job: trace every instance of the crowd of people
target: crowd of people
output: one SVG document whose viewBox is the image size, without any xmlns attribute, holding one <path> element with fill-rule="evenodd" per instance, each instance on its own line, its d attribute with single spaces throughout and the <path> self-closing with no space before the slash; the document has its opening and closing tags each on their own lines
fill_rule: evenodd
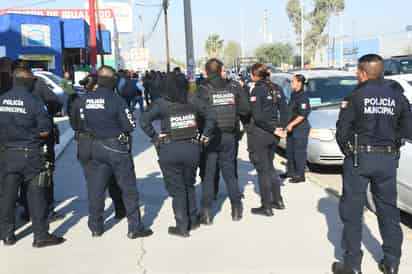
<svg viewBox="0 0 412 274">
<path fill-rule="evenodd" d="M 78 146 L 77 155 L 83 169 L 88 193 L 88 226 L 93 237 L 100 237 L 105 232 L 103 215 L 107 188 L 114 204 L 117 219 L 127 218 L 128 226 L 127 238 L 133 239 L 152 235 L 154 231 L 144 226 L 139 206 L 139 196 L 132 153 L 132 133 L 138 123 L 155 146 L 166 189 L 171 197 L 175 224 L 168 228 L 168 234 L 185 238 L 190 236 L 190 232 L 204 225 L 213 225 L 213 210 L 221 174 L 228 190 L 232 220 L 236 222 L 243 218 L 243 194 L 240 189 L 237 162 L 240 139 L 246 134 L 250 161 L 256 169 L 261 204 L 251 209 L 251 213 L 266 217 L 274 216 L 273 209 L 284 210 L 286 206 L 281 191 L 281 178 L 289 178 L 290 183 L 305 183 L 306 150 L 310 126 L 308 119 L 311 111 L 310 102 L 304 90 L 305 80 L 303 75 L 295 75 L 291 82 L 292 97 L 287 99 L 281 87 L 271 82 L 269 69 L 263 63 L 251 66 L 251 83 L 242 83 L 226 78 L 224 65 L 219 59 L 210 59 L 205 66 L 205 77 L 199 80 L 195 94 L 189 94 L 189 83 L 179 67 L 170 73 L 146 72 L 143 78 L 123 70 L 117 71 L 104 65 L 81 81 L 86 91 L 84 95 L 72 94 L 67 109 Z M 412 120 L 410 107 L 399 86 L 382 78 L 384 61 L 378 55 L 366 55 L 359 60 L 358 71 L 359 86 L 343 101 L 337 127 L 337 141 L 346 157 L 343 169 L 343 194 L 340 205 L 340 213 L 344 224 L 343 239 L 345 254 L 343 263 L 333 263 L 333 272 L 337 274 L 361 273 L 362 252 L 360 248 L 362 213 L 367 185 L 371 182 L 376 201 L 380 228 L 382 233 L 384 257 L 379 267 L 383 273 L 398 273 L 402 237 L 399 224 L 399 211 L 396 207 L 396 169 L 400 138 L 412 138 Z M 25 219 L 33 222 L 34 248 L 62 244 L 66 239 L 48 233 L 48 223 L 61 217 L 54 210 L 53 187 L 54 146 L 56 142 L 52 117 L 61 107 L 34 76 L 25 62 L 15 62 L 12 88 L 0 97 L 1 190 L 0 211 L 1 238 L 6 246 L 16 244 L 14 213 L 18 196 L 24 208 Z M 279 175 L 274 166 L 274 158 L 280 138 L 287 138 L 287 173 Z M 389 111 L 366 112 L 365 102 L 391 102 L 375 106 Z M 200 208 L 198 208 L 195 186 L 198 169 L 201 180 Z M 139 121 L 135 120 L 134 108 L 138 104 L 141 112 Z M 153 121 L 160 121 L 160 130 L 155 129 Z"/>
</svg>

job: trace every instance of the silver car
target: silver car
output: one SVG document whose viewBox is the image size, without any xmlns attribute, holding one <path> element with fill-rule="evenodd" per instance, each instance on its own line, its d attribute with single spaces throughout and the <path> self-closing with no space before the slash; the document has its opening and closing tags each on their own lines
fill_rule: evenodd
<svg viewBox="0 0 412 274">
<path fill-rule="evenodd" d="M 349 94 L 356 86 L 358 82 L 354 73 L 336 70 L 307 70 L 288 73 L 272 74 L 272 81 L 283 88 L 287 97 L 291 95 L 290 81 L 294 74 L 303 74 L 307 80 L 304 90 L 308 95 L 312 107 L 312 111 L 308 118 L 312 128 L 310 132 L 308 143 L 308 161 L 310 168 L 313 164 L 318 165 L 342 165 L 344 157 L 335 141 L 336 125 L 341 104 L 343 98 Z M 282 139 L 279 145 L 281 148 L 286 149 L 286 140 Z"/>
</svg>

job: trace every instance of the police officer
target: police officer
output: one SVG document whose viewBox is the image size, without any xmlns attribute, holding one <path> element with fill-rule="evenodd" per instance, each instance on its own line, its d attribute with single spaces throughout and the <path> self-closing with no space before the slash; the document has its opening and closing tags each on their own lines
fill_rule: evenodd
<svg viewBox="0 0 412 274">
<path fill-rule="evenodd" d="M 305 82 L 305 76 L 298 74 L 292 78 L 291 85 L 292 92 L 289 104 L 289 111 L 291 115 L 291 119 L 287 126 L 287 173 L 280 176 L 282 178 L 290 178 L 289 183 L 298 183 L 305 182 L 305 175 L 304 175 L 307 156 L 307 152 L 308 138 L 311 126 L 307 118 L 311 110 L 309 100 L 307 95 L 303 90 Z"/>
<path fill-rule="evenodd" d="M 98 87 L 95 92 L 91 92 L 86 94 L 83 99 L 82 106 L 85 117 L 85 122 L 93 137 L 93 141 L 91 147 L 91 152 L 92 158 L 89 164 L 90 170 L 87 180 L 89 207 L 89 216 L 88 225 L 92 233 L 92 237 L 100 237 L 104 231 L 104 222 L 103 218 L 105 195 L 105 191 L 110 178 L 113 174 L 116 178 L 116 180 L 122 191 L 122 195 L 126 210 L 128 222 L 128 232 L 127 236 L 131 239 L 150 236 L 153 232 L 143 226 L 138 200 L 139 199 L 136 184 L 136 178 L 133 161 L 129 147 L 129 136 L 136 125 L 132 114 L 128 108 L 124 100 L 118 95 L 114 93 L 117 82 L 115 71 L 111 67 L 103 66 L 97 71 L 97 79 Z"/>
<path fill-rule="evenodd" d="M 85 175 L 86 181 L 90 170 L 88 165 L 91 159 L 91 145 L 93 141 L 93 137 L 85 125 L 83 109 L 81 109 L 81 104 L 82 100 L 80 96 L 77 96 L 71 104 L 72 107 L 68 111 L 70 119 L 70 123 L 75 133 L 75 138 L 78 143 L 78 149 L 77 156 L 79 161 L 82 166 Z M 109 195 L 113 202 L 115 214 L 115 219 L 123 219 L 126 215 L 126 210 L 122 198 L 121 191 L 116 181 L 114 176 L 111 176 L 108 186 Z M 97 75 L 93 74 L 90 74 L 85 78 L 78 82 L 84 86 L 86 92 L 94 92 L 97 84 Z"/>
<path fill-rule="evenodd" d="M 239 221 L 243 216 L 242 194 L 239 188 L 236 172 L 235 161 L 237 153 L 237 147 L 236 126 L 241 116 L 245 116 L 249 115 L 250 109 L 247 96 L 236 82 L 228 82 L 222 78 L 223 63 L 216 59 L 210 59 L 206 64 L 207 79 L 201 83 L 197 93 L 198 98 L 204 102 L 209 104 L 217 119 L 217 126 L 214 131 L 210 143 L 205 149 L 206 156 L 205 173 L 202 185 L 202 193 L 200 219 L 202 224 L 211 225 L 213 221 L 211 213 L 215 192 L 214 190 L 215 186 L 216 168 L 218 163 L 226 184 L 232 208 L 231 216 L 234 221 Z"/>
<path fill-rule="evenodd" d="M 54 177 L 53 175 L 56 157 L 55 156 L 55 144 L 59 144 L 59 131 L 57 126 L 54 122 L 52 118 L 62 111 L 63 105 L 59 99 L 48 87 L 46 82 L 37 76 L 32 94 L 38 96 L 45 105 L 46 105 L 52 125 L 52 130 L 47 138 L 46 144 L 47 148 L 46 156 L 47 160 L 50 164 L 49 168 L 51 173 L 50 184 L 47 188 L 47 197 L 49 212 L 49 221 L 53 222 L 64 218 L 66 214 L 59 213 L 54 210 L 55 206 L 54 191 Z M 28 222 L 30 219 L 28 208 L 26 193 L 27 191 L 26 186 L 28 185 L 22 184 L 20 192 L 20 201 L 24 209 L 20 216 L 23 220 Z M 16 60 L 14 63 L 14 69 L 18 68 L 29 69 L 29 64 L 23 60 Z"/>
<path fill-rule="evenodd" d="M 256 208 L 252 208 L 251 213 L 266 216 L 273 216 L 272 208 L 280 209 L 284 209 L 285 207 L 281 194 L 280 183 L 280 179 L 273 164 L 274 157 L 277 146 L 281 137 L 285 136 L 284 129 L 288 120 L 288 108 L 283 90 L 278 86 L 272 83 L 269 78 L 269 74 L 266 66 L 262 64 L 256 64 L 251 67 L 252 78 L 254 84 L 251 90 L 250 100 L 252 109 L 252 116 L 251 121 L 248 127 L 248 146 L 249 156 L 257 171 L 259 188 L 261 197 L 261 207 Z"/>
<path fill-rule="evenodd" d="M 46 189 L 49 183 L 50 174 L 47 169 L 48 163 L 43 152 L 43 148 L 52 126 L 46 108 L 39 98 L 31 93 L 34 87 L 34 76 L 28 69 L 15 69 L 13 89 L 0 97 L 0 128 L 2 128 L 0 139 L 4 151 L 0 155 L 0 165 L 2 166 L 1 183 L 2 196 L 0 208 L 0 229 L 2 239 L 5 245 L 13 245 L 17 242 L 14 233 L 15 228 L 14 211 L 18 194 L 19 185 L 27 184 L 27 195 L 29 207 L 31 213 L 34 236 L 33 247 L 39 248 L 63 243 L 64 239 L 48 233 L 48 231 Z"/>
<path fill-rule="evenodd" d="M 176 223 L 176 227 L 169 227 L 168 234 L 184 237 L 189 237 L 189 231 L 199 227 L 196 203 L 195 185 L 196 179 L 196 171 L 199 163 L 200 149 L 199 141 L 207 141 L 212 131 L 215 124 L 213 117 L 213 112 L 207 111 L 207 106 L 198 101 L 194 98 L 192 103 L 188 103 L 185 93 L 181 88 L 178 77 L 175 73 L 168 73 L 166 79 L 162 84 L 163 95 L 162 98 L 153 102 L 150 109 L 141 116 L 140 122 L 143 130 L 153 141 L 158 147 L 159 162 L 163 175 L 165 179 L 166 187 L 173 200 L 172 202 Z M 205 124 L 202 137 L 198 140 L 198 130 L 196 119 L 200 114 L 205 120 Z M 152 125 L 153 120 L 161 120 L 161 131 L 157 134 Z"/>
<path fill-rule="evenodd" d="M 383 241 L 382 245 L 384 256 L 378 267 L 385 274 L 397 274 L 401 255 L 402 233 L 400 226 L 400 213 L 397 207 L 397 184 L 396 180 L 397 156 L 399 151 L 398 140 L 402 138 L 412 138 L 412 120 L 408 101 L 399 90 L 392 89 L 383 78 L 383 60 L 379 55 L 371 54 L 363 56 L 359 59 L 357 76 L 359 81 L 357 88 L 343 101 L 337 125 L 336 139 L 345 157 L 343 169 L 343 194 L 341 198 L 339 208 L 342 221 L 344 225 L 342 239 L 343 247 L 345 251 L 343 263 L 337 262 L 332 266 L 334 274 L 361 273 L 362 252 L 361 247 L 363 210 L 365 205 L 367 188 L 370 183 L 376 206 L 379 226 Z"/>
</svg>

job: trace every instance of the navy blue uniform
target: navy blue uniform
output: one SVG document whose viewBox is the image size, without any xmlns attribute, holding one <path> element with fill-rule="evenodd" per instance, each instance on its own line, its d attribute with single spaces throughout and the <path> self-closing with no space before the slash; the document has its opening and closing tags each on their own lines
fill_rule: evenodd
<svg viewBox="0 0 412 274">
<path fill-rule="evenodd" d="M 346 155 L 343 168 L 343 194 L 341 198 L 339 208 L 342 221 L 344 225 L 342 241 L 345 252 L 344 258 L 345 265 L 355 270 L 360 271 L 362 256 L 361 246 L 363 210 L 366 202 L 366 193 L 369 183 L 374 197 L 379 222 L 379 226 L 383 241 L 384 264 L 396 268 L 399 264 L 401 255 L 402 233 L 400 226 L 400 214 L 397 205 L 397 190 L 396 183 L 397 155 L 401 138 L 411 138 L 412 120 L 409 103 L 399 90 L 394 89 L 383 80 L 369 80 L 359 85 L 350 96 L 344 99 L 337 124 L 337 130 L 336 139 L 342 151 Z M 358 153 L 358 168 L 353 153 L 354 137 L 357 133 L 359 142 Z"/>
<path fill-rule="evenodd" d="M 174 102 L 161 98 L 152 103 L 151 107 L 142 115 L 140 121 L 143 131 L 156 143 L 159 157 L 159 164 L 163 174 L 167 190 L 169 194 L 173 199 L 172 203 L 178 231 L 185 234 L 191 227 L 197 223 L 197 212 L 195 188 L 196 176 L 196 171 L 199 163 L 200 151 L 200 143 L 194 139 L 198 136 L 198 129 L 196 118 L 202 116 L 205 120 L 204 136 L 210 135 L 214 125 L 212 114 L 207 112 L 207 107 L 201 105 L 201 101 L 194 104 L 185 104 Z M 161 120 L 161 132 L 157 133 L 151 124 L 156 120 Z"/>
<path fill-rule="evenodd" d="M 124 137 L 130 134 L 136 125 L 133 116 L 124 100 L 112 90 L 104 88 L 97 88 L 96 92 L 89 93 L 84 96 L 82 106 L 84 110 L 85 120 L 88 128 L 94 139 L 91 146 L 91 152 L 92 158 L 89 163 L 90 171 L 88 177 L 89 218 L 88 222 L 89 228 L 93 231 L 103 231 L 103 217 L 105 194 L 106 188 L 112 175 L 114 175 L 118 184 L 122 191 L 123 202 L 125 204 L 129 227 L 129 232 L 139 230 L 142 226 L 138 200 L 139 200 L 136 184 L 136 178 L 133 160 L 131 156 L 128 143 Z"/>
<path fill-rule="evenodd" d="M 1 176 L 0 187 L 2 194 L 0 209 L 0 217 L 1 233 L 3 238 L 13 236 L 15 227 L 14 213 L 18 192 L 19 185 L 27 185 L 27 191 L 28 203 L 32 219 L 34 238 L 36 240 L 42 240 L 48 237 L 48 226 L 47 217 L 48 213 L 45 189 L 40 183 L 40 175 L 46 168 L 46 158 L 43 152 L 43 147 L 45 140 L 40 137 L 40 133 L 45 132 L 51 132 L 52 124 L 45 105 L 25 87 L 19 86 L 15 86 L 14 88 L 0 97 L 0 126 L 1 130 L 0 139 L 0 143 L 3 151 L 0 156 Z"/>
<path fill-rule="evenodd" d="M 280 179 L 274 167 L 273 162 L 277 146 L 279 142 L 279 138 L 273 134 L 277 128 L 285 128 L 288 121 L 288 108 L 283 90 L 278 86 L 273 84 L 269 84 L 263 81 L 257 81 L 251 93 L 250 99 L 252 111 L 252 118 L 248 128 L 248 146 L 249 156 L 257 171 L 262 206 L 267 209 L 271 209 L 272 202 L 281 200 L 280 185 Z"/>
<path fill-rule="evenodd" d="M 32 93 L 40 98 L 42 102 L 46 105 L 52 125 L 53 125 L 52 130 L 46 141 L 47 149 L 46 157 L 47 161 L 51 163 L 51 167 L 50 167 L 52 171 L 50 181 L 50 185 L 47 189 L 47 196 L 48 206 L 51 213 L 54 209 L 54 187 L 53 172 L 56 158 L 55 155 L 55 144 L 59 144 L 59 131 L 57 125 L 53 121 L 53 117 L 58 113 L 62 111 L 62 107 L 63 105 L 59 99 L 48 87 L 45 81 L 41 78 L 37 78 L 34 88 Z M 22 185 L 20 196 L 21 194 L 20 201 L 25 209 L 25 214 L 29 215 L 26 193 L 27 192 L 26 185 Z"/>
<path fill-rule="evenodd" d="M 204 177 L 202 183 L 202 194 L 201 205 L 203 210 L 211 211 L 215 194 L 215 180 L 218 175 L 215 171 L 219 167 L 225 181 L 232 207 L 232 209 L 237 208 L 242 208 L 242 194 L 239 188 L 235 163 L 237 155 L 238 143 L 237 130 L 237 126 L 241 117 L 249 115 L 250 111 L 247 94 L 243 90 L 238 84 L 232 81 L 228 82 L 220 78 L 216 78 L 202 82 L 197 93 L 199 98 L 210 106 L 211 110 L 215 113 L 217 121 L 217 126 L 213 133 L 213 137 L 205 150 L 206 155 Z"/>
<path fill-rule="evenodd" d="M 87 130 L 84 117 L 84 110 L 81 106 L 82 102 L 82 98 L 79 96 L 72 102 L 72 106 L 69 113 L 70 123 L 72 127 L 75 132 L 75 138 L 78 144 L 77 157 L 83 169 L 86 180 L 87 181 L 88 175 L 91 171 L 89 167 L 90 160 L 92 159 L 92 155 L 91 150 L 93 141 L 93 137 L 90 131 L 91 130 Z M 124 204 L 122 200 L 121 191 L 116 181 L 114 176 L 112 176 L 108 185 L 108 189 L 109 195 L 113 201 L 113 203 L 116 215 L 119 219 L 120 218 L 126 215 L 126 210 Z"/>
<path fill-rule="evenodd" d="M 291 133 L 288 133 L 287 138 L 287 172 L 289 177 L 298 176 L 303 177 L 307 158 L 307 152 L 308 138 L 310 130 L 310 124 L 307 119 L 311 110 L 309 100 L 307 94 L 303 91 L 299 91 L 297 92 L 292 92 L 291 97 L 289 104 L 289 111 L 291 115 L 291 119 L 290 122 L 297 118 L 299 116 L 303 116 L 305 119 L 299 124 L 294 127 Z"/>
</svg>

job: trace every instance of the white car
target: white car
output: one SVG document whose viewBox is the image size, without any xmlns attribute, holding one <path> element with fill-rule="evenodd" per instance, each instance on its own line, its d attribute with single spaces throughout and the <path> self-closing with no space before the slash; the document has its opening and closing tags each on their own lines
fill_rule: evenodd
<svg viewBox="0 0 412 274">
<path fill-rule="evenodd" d="M 403 211 L 407 212 L 408 214 L 412 214 L 412 173 L 410 170 L 410 164 L 412 161 L 412 140 L 404 140 L 405 144 L 401 149 L 401 154 L 399 162 L 399 166 L 397 176 L 397 181 L 398 199 L 397 204 L 399 208 Z M 370 188 L 367 193 L 367 199 L 369 208 L 376 213 L 376 209 Z"/>
<path fill-rule="evenodd" d="M 307 159 L 309 164 L 324 165 L 342 165 L 344 157 L 335 139 L 336 125 L 341 104 L 345 96 L 349 95 L 356 86 L 358 82 L 354 73 L 344 71 L 332 70 L 306 70 L 290 73 L 276 73 L 272 75 L 272 81 L 282 87 L 288 99 L 291 93 L 290 81 L 294 74 L 303 74 L 307 80 L 304 89 L 308 96 L 312 107 L 312 111 L 309 116 L 308 119 L 312 127 L 308 141 L 308 150 Z M 286 149 L 286 139 L 282 138 L 279 145 L 282 149 Z"/>
<path fill-rule="evenodd" d="M 63 89 L 60 84 L 63 79 L 59 76 L 50 72 L 44 71 L 35 71 L 33 75 L 37 77 L 43 79 L 51 91 L 60 97 L 63 97 L 64 93 Z"/>
<path fill-rule="evenodd" d="M 405 96 L 407 97 L 410 103 L 412 103 L 412 74 L 400 74 L 402 75 L 386 76 L 385 79 L 390 79 L 396 81 L 403 87 Z"/>
</svg>

